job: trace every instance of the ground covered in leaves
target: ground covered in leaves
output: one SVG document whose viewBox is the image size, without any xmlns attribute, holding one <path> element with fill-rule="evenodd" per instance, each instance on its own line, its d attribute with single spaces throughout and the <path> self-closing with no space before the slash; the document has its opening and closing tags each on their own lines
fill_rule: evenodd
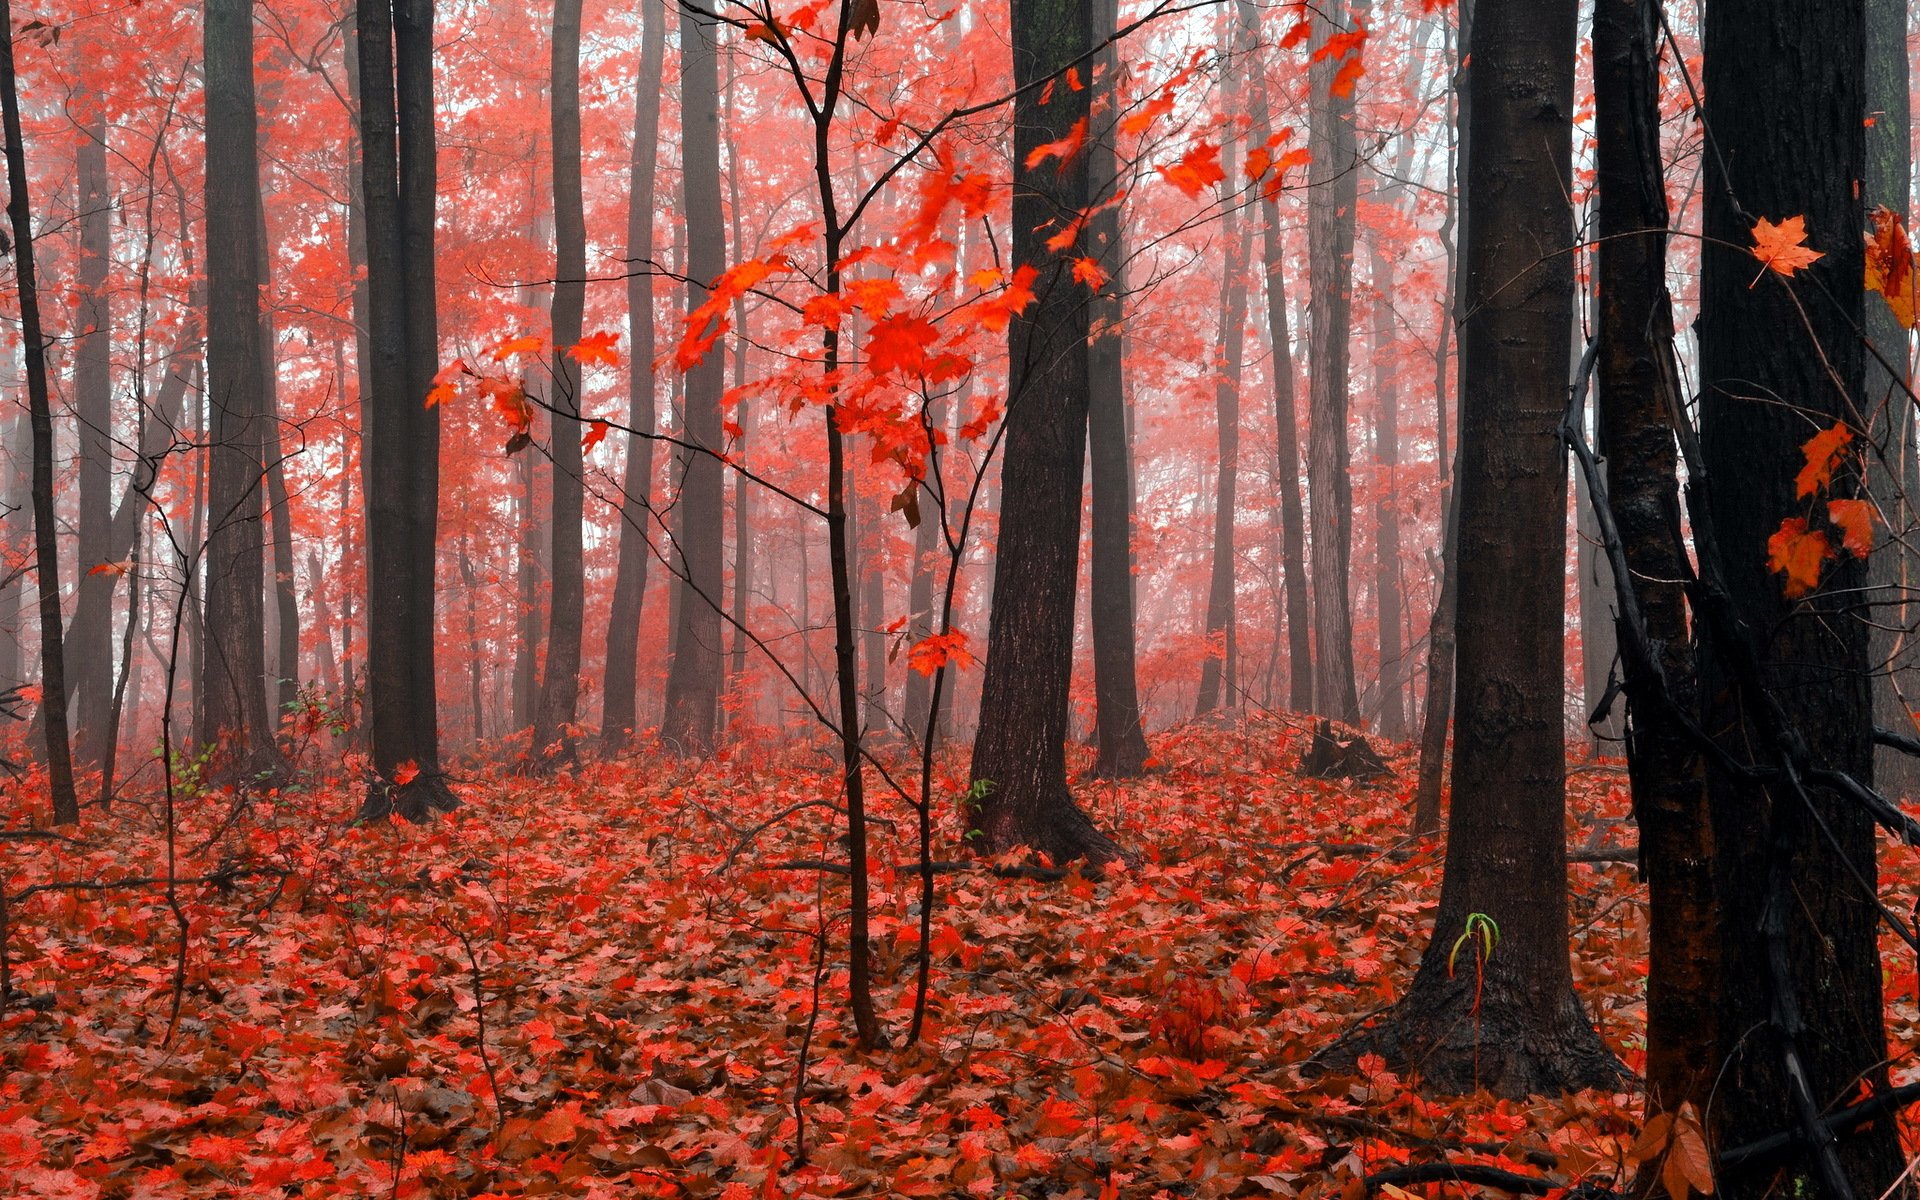
<svg viewBox="0 0 1920 1200">
<path fill-rule="evenodd" d="M 1429 1099 L 1370 1060 L 1356 1076 L 1308 1076 L 1301 1064 L 1351 1022 L 1388 1004 L 1416 962 L 1438 880 L 1437 849 L 1403 842 L 1412 764 L 1376 784 L 1321 783 L 1293 775 L 1305 739 L 1270 722 L 1232 732 L 1188 730 L 1157 742 L 1158 772 L 1140 783 L 1083 785 L 1082 802 L 1144 862 L 1097 878 L 1004 878 L 977 868 L 941 874 L 927 1035 L 907 1046 L 918 920 L 912 809 L 876 803 L 874 961 L 890 1048 L 858 1051 L 844 1005 L 847 878 L 791 864 L 844 859 L 828 759 L 794 747 L 687 766 L 644 754 L 545 782 L 480 771 L 460 784 L 465 809 L 425 830 L 344 825 L 358 798 L 345 773 L 240 806 L 221 793 L 180 799 L 172 904 L 164 881 L 168 862 L 160 801 L 90 811 L 79 842 L 4 840 L 8 1006 L 0 1018 L 0 1195 L 61 1197 L 310 1196 L 1358 1196 L 1367 1174 L 1444 1157 L 1574 1182 L 1622 1176 L 1638 1135 L 1636 1095 L 1587 1095 L 1525 1103 Z M 1645 902 L 1629 864 L 1575 866 L 1573 959 L 1577 984 L 1609 1044 L 1638 1067 L 1644 982 Z M 1575 771 L 1570 836 L 1576 847 L 1627 843 L 1623 773 L 1604 766 Z M 1896 1014 L 1912 1024 L 1913 963 L 1889 957 Z M 937 859 L 968 858 L 943 819 Z M 938 805 L 950 815 L 963 779 L 941 778 Z M 25 790 L 11 807 L 17 834 L 31 816 Z"/>
</svg>

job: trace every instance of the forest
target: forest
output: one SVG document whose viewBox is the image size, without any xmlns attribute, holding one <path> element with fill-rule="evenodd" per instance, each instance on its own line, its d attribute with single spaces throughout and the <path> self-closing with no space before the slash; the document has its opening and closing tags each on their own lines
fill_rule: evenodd
<svg viewBox="0 0 1920 1200">
<path fill-rule="evenodd" d="M 92 1200 L 192 1197 L 833 1197 L 1891 1200 L 1920 1185 L 1920 630 L 1912 67 L 1920 25 L 1905 0 L 419 0 L 0 0 L 0 94 L 7 203 L 0 257 L 0 1196 Z"/>
</svg>

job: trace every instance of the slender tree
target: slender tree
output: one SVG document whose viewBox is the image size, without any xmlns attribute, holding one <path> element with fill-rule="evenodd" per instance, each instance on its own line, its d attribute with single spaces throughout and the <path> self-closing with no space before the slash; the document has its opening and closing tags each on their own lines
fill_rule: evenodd
<svg viewBox="0 0 1920 1200">
<path fill-rule="evenodd" d="M 83 91 L 78 101 L 89 107 L 75 160 L 80 231 L 74 319 L 72 403 L 79 439 L 79 517 L 76 540 L 78 585 L 81 590 L 113 592 L 117 577 L 114 573 L 90 574 L 93 568 L 109 561 L 106 552 L 112 502 L 112 377 L 113 309 L 109 287 L 113 198 L 107 164 L 107 126 L 100 96 Z M 66 631 L 77 720 L 76 757 L 86 765 L 99 765 L 107 751 L 103 742 L 111 699 L 112 635 L 103 606 L 96 606 L 99 617 L 83 626 L 76 619 Z"/>
<path fill-rule="evenodd" d="M 654 217 L 656 166 L 666 11 L 660 0 L 643 0 L 641 53 L 635 87 L 635 115 L 629 163 L 629 190 L 625 256 L 627 260 L 626 301 L 630 345 L 628 426 L 636 432 L 629 437 L 623 480 L 615 584 L 608 628 L 601 731 L 603 749 L 610 752 L 624 746 L 635 722 L 639 627 L 651 553 L 650 532 L 656 401 L 654 389 Z"/>
<path fill-rule="evenodd" d="M 1315 670 L 1314 712 L 1350 723 L 1360 718 L 1354 670 L 1349 578 L 1352 516 L 1348 414 L 1349 332 L 1358 176 L 1352 79 L 1340 80 L 1341 54 L 1324 54 L 1310 66 L 1309 268 L 1310 280 L 1310 418 L 1308 466 L 1311 495 L 1311 541 Z M 1317 56 L 1349 23 L 1332 11 L 1313 17 L 1312 43 Z"/>
<path fill-rule="evenodd" d="M 1855 615 L 1865 567 L 1850 555 L 1827 564 L 1816 591 L 1793 599 L 1769 565 L 1768 545 L 1787 519 L 1807 519 L 1810 502 L 1796 493 L 1804 443 L 1820 428 L 1856 422 L 1863 385 L 1863 220 L 1864 0 L 1716 0 L 1704 17 L 1705 125 L 1713 137 L 1707 164 L 1700 343 L 1700 412 L 1705 526 L 1723 578 L 1728 619 L 1701 622 L 1700 687 L 1706 727 L 1738 762 L 1781 746 L 1784 726 L 1813 764 L 1871 779 L 1872 733 L 1866 624 Z M 1723 1146 L 1801 1127 L 1807 1107 L 1843 1103 L 1860 1089 L 1886 1087 L 1875 828 L 1867 812 L 1811 781 L 1746 778 L 1713 765 L 1708 774 L 1722 967 L 1713 1124 Z M 1894 1122 L 1877 1122 L 1831 1147 L 1815 1143 L 1780 1181 L 1772 1170 L 1724 1173 L 1719 1194 L 1735 1198 L 1797 1192 L 1886 1194 L 1904 1165 Z M 1795 278 L 1751 270 L 1756 221 L 1803 218 L 1807 243 L 1825 255 Z M 1850 466 L 1836 473 L 1829 495 L 1857 494 L 1857 472 Z M 1818 53 L 1784 53 L 1782 47 L 1816 47 Z"/>
<path fill-rule="evenodd" d="M 1371 1047 L 1440 1090 L 1469 1091 L 1483 1086 L 1506 1096 L 1560 1092 L 1617 1081 L 1619 1066 L 1593 1031 L 1573 991 L 1568 954 L 1563 693 L 1566 465 L 1558 434 L 1569 376 L 1573 275 L 1570 256 L 1541 251 L 1573 243 L 1572 209 L 1564 184 L 1570 166 L 1577 17 L 1576 0 L 1479 0 L 1476 9 L 1467 195 L 1474 217 L 1466 232 L 1461 335 L 1461 459 L 1459 477 L 1458 715 L 1444 879 L 1433 933 L 1409 989 L 1381 1024 L 1345 1041 L 1348 1052 Z"/>
<path fill-rule="evenodd" d="M 685 754 L 705 753 L 714 747 L 719 692 L 723 674 L 722 644 L 724 484 L 720 403 L 725 384 L 725 356 L 710 353 L 685 374 L 685 437 L 695 448 L 686 455 L 677 510 L 682 522 L 677 544 L 684 567 L 674 584 L 680 599 L 661 730 L 663 739 Z M 715 25 L 689 8 L 681 12 L 682 167 L 687 245 L 687 310 L 690 315 L 703 303 L 725 266 L 725 228 L 719 164 L 719 81 Z"/>
<path fill-rule="evenodd" d="M 556 266 L 551 309 L 551 373 L 552 569 L 547 647 L 534 726 L 531 762 L 548 766 L 572 762 L 575 756 L 570 728 L 577 718 L 584 611 L 583 519 L 584 489 L 579 364 L 568 352 L 581 339 L 585 292 L 585 230 L 581 175 L 580 54 L 582 0 L 554 0 L 551 46 L 550 113 Z"/>
<path fill-rule="evenodd" d="M 1069 259 L 1044 245 L 1088 205 L 1088 163 L 1083 152 L 1029 167 L 1029 155 L 1046 143 L 1069 139 L 1090 110 L 1086 88 L 1048 89 L 1048 103 L 1040 103 L 1043 84 L 1092 48 L 1091 10 L 1085 0 L 1013 0 L 1012 43 L 1015 86 L 1012 263 L 1035 270 L 1035 301 L 1009 325 L 1009 393 L 988 653 L 971 772 L 977 802 L 968 816 L 990 853 L 1025 844 L 1058 859 L 1113 857 L 1119 850 L 1077 806 L 1067 786 L 1065 766 L 1089 394 L 1085 345 L 1090 329 L 1089 292 L 1070 276 Z"/>
<path fill-rule="evenodd" d="M 362 807 L 363 818 L 395 814 L 414 821 L 458 804 L 440 768 L 435 681 L 435 567 L 439 466 L 439 410 L 424 403 L 437 371 L 437 320 L 434 263 L 436 193 L 431 0 L 356 0 L 361 87 L 360 138 L 368 255 L 369 397 L 361 452 L 369 458 L 366 489 L 369 582 L 367 679 L 373 764 L 378 773 Z"/>
<path fill-rule="evenodd" d="M 30 196 L 21 123 L 9 0 L 0 0 L 0 121 L 4 126 L 4 145 L 9 185 L 8 208 L 26 364 L 33 451 L 31 485 L 41 641 L 41 723 L 48 766 L 54 824 L 77 824 L 79 820 L 69 741 L 54 507 L 53 439 L 45 349 L 35 270 Z"/>
<path fill-rule="evenodd" d="M 259 195 L 254 84 L 253 0 L 206 0 L 204 36 L 207 119 L 206 211 L 209 227 L 223 234 L 207 240 L 208 316 L 208 400 L 211 415 L 207 500 L 206 585 L 200 739 L 220 746 L 221 773 L 232 779 L 275 773 L 282 765 L 265 685 L 263 560 L 265 551 L 264 491 L 270 415 L 261 394 L 258 219 Z"/>
</svg>

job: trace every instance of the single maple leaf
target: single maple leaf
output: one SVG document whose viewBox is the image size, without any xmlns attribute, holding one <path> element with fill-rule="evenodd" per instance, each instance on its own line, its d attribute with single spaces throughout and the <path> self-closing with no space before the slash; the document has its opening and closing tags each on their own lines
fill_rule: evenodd
<svg viewBox="0 0 1920 1200">
<path fill-rule="evenodd" d="M 1914 270 L 1914 255 L 1908 234 L 1898 215 L 1883 205 L 1873 211 L 1874 232 L 1867 238 L 1865 261 L 1865 287 L 1881 295 L 1903 328 L 1912 329 L 1916 322 L 1916 309 L 1920 307 L 1920 277 Z"/>
<path fill-rule="evenodd" d="M 1823 563 L 1835 553 L 1825 534 L 1817 530 L 1809 530 L 1807 519 L 1796 517 L 1785 518 L 1768 542 L 1768 561 L 1771 572 L 1786 574 L 1785 597 L 1797 600 L 1817 587 Z"/>
<path fill-rule="evenodd" d="M 610 331 L 601 331 L 587 335 L 568 349 L 569 356 L 579 363 L 617 366 L 621 360 L 616 348 L 619 339 L 618 334 Z"/>
<path fill-rule="evenodd" d="M 608 436 L 611 426 L 604 420 L 595 419 L 590 422 L 587 429 L 582 438 L 582 447 L 583 453 L 591 450 Z"/>
<path fill-rule="evenodd" d="M 1073 277 L 1076 282 L 1082 283 L 1091 289 L 1097 289 L 1105 282 L 1107 277 L 1097 261 L 1087 256 L 1075 259 L 1073 266 Z"/>
<path fill-rule="evenodd" d="M 1802 447 L 1806 465 L 1796 475 L 1796 498 L 1805 498 L 1829 486 L 1834 472 L 1853 437 L 1851 430 L 1842 423 L 1838 423 L 1813 435 Z"/>
<path fill-rule="evenodd" d="M 1807 235 L 1804 216 L 1791 216 L 1776 224 L 1764 218 L 1757 219 L 1752 231 L 1755 243 L 1750 252 L 1766 267 L 1788 277 L 1825 256 L 1822 252 L 1814 251 L 1805 245 Z"/>
<path fill-rule="evenodd" d="M 1024 164 L 1027 170 L 1033 170 L 1049 158 L 1060 158 L 1062 170 L 1084 144 L 1087 132 L 1087 119 L 1082 117 L 1063 138 L 1039 145 L 1029 152 Z"/>
<path fill-rule="evenodd" d="M 493 348 L 492 356 L 494 362 L 502 362 L 518 354 L 533 354 L 544 353 L 548 346 L 547 339 L 538 335 L 523 335 L 504 339 Z"/>
<path fill-rule="evenodd" d="M 1219 163 L 1219 147 L 1208 143 L 1198 143 L 1189 149 L 1176 164 L 1160 168 L 1160 173 L 1171 183 L 1190 198 L 1197 199 L 1209 188 L 1222 181 L 1224 173 Z"/>
<path fill-rule="evenodd" d="M 1854 557 L 1864 559 L 1871 551 L 1874 539 L 1873 524 L 1873 506 L 1870 501 L 1858 499 L 1834 499 L 1827 503 L 1829 521 L 1842 533 L 1842 545 L 1845 551 Z"/>
<path fill-rule="evenodd" d="M 87 573 L 89 576 L 98 575 L 104 575 L 118 577 L 126 575 L 131 568 L 131 560 L 103 562 L 90 568 Z"/>
<path fill-rule="evenodd" d="M 415 781 L 420 776 L 420 770 L 416 761 L 409 759 L 395 767 L 392 773 L 392 779 L 395 784 L 404 787 Z"/>
</svg>

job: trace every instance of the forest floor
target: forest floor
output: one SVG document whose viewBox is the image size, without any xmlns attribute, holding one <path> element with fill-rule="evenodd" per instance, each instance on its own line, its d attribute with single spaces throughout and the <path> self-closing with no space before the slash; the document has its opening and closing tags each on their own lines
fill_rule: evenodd
<svg viewBox="0 0 1920 1200">
<path fill-rule="evenodd" d="M 182 799 L 176 838 L 177 914 L 162 883 L 93 887 L 167 874 L 160 802 L 89 811 L 79 842 L 0 840 L 10 896 L 5 965 L 14 1001 L 0 1016 L 0 1193 L 9 1196 L 715 1196 L 1361 1196 L 1368 1173 L 1447 1157 L 1570 1182 L 1619 1178 L 1637 1137 L 1638 1096 L 1592 1093 L 1526 1102 L 1427 1098 L 1371 1060 L 1355 1076 L 1302 1077 L 1301 1063 L 1351 1022 L 1390 1003 L 1419 956 L 1440 870 L 1435 849 L 1404 843 L 1412 763 L 1378 784 L 1311 782 L 1293 774 L 1304 739 L 1267 722 L 1231 732 L 1190 729 L 1155 740 L 1160 769 L 1139 783 L 1083 785 L 1082 803 L 1145 862 L 1101 877 L 1005 878 L 974 869 L 939 876 L 929 1025 L 919 1045 L 903 1045 L 914 995 L 919 853 L 910 806 L 875 802 L 874 966 L 890 1049 L 858 1051 L 845 1008 L 847 877 L 782 864 L 842 858 L 830 762 L 815 749 L 749 752 L 698 767 L 642 755 L 541 782 L 486 772 L 461 784 L 467 807 L 425 829 L 346 826 L 359 797 L 342 776 L 235 807 L 221 794 Z M 1572 868 L 1575 983 L 1607 1040 L 1630 1066 L 1640 1066 L 1646 938 L 1644 894 L 1627 863 Z M 1628 842 L 1624 773 L 1603 763 L 1573 773 L 1569 837 L 1574 846 Z M 1889 955 L 1889 991 L 1901 1026 L 1915 1025 L 1913 961 Z M 796 1155 L 795 1094 L 804 1044 L 804 1155 Z M 936 805 L 950 815 L 963 779 L 941 777 Z M 935 858 L 967 858 L 943 819 Z"/>
</svg>

